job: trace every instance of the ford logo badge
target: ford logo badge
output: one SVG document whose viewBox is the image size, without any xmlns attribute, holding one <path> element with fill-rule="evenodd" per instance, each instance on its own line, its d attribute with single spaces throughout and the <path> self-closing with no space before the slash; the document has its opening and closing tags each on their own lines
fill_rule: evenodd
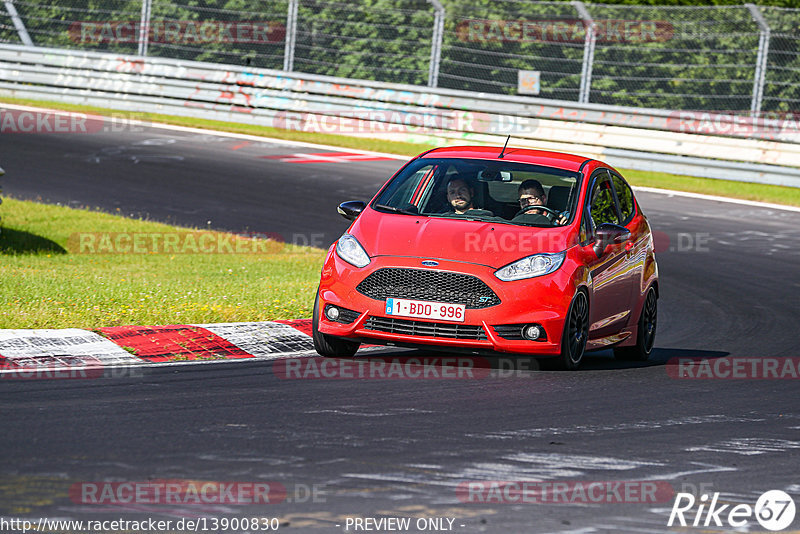
<svg viewBox="0 0 800 534">
<path fill-rule="evenodd" d="M 439 262 L 431 260 L 425 260 L 421 262 L 422 265 L 427 266 L 438 266 L 439 264 Z"/>
</svg>

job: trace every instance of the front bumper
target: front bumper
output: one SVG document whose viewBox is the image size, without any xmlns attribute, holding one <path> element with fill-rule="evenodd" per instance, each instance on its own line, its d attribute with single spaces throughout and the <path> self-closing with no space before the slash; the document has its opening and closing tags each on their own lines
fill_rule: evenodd
<svg viewBox="0 0 800 534">
<path fill-rule="evenodd" d="M 323 268 L 319 293 L 321 314 L 318 329 L 324 334 L 380 344 L 393 344 L 404 346 L 538 355 L 555 355 L 559 353 L 564 321 L 577 285 L 564 265 L 555 272 L 541 277 L 511 282 L 502 282 L 494 276 L 495 269 L 482 265 L 441 260 L 435 269 L 421 266 L 420 261 L 426 258 L 406 257 L 375 257 L 366 268 L 356 268 L 340 259 L 331 248 Z M 390 316 L 385 313 L 385 301 L 370 298 L 356 291 L 358 284 L 373 272 L 384 267 L 445 271 L 478 277 L 494 291 L 500 300 L 500 304 L 480 309 L 466 309 L 464 322 L 460 323 Z M 508 339 L 511 328 L 497 329 L 502 325 L 520 325 L 537 324 L 544 329 L 546 340 Z M 328 304 L 356 312 L 357 318 L 348 324 L 329 320 L 323 312 Z M 393 295 L 403 299 L 405 295 Z M 397 327 L 387 326 L 396 323 Z"/>
</svg>

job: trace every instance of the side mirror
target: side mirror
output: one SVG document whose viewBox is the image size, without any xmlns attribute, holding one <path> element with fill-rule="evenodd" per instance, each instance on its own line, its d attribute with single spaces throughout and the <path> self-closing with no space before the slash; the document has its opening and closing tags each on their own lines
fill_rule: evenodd
<svg viewBox="0 0 800 534">
<path fill-rule="evenodd" d="M 355 220 L 366 207 L 366 203 L 362 201 L 348 201 L 340 204 L 337 209 L 338 213 L 348 220 Z"/>
<path fill-rule="evenodd" d="M 602 256 L 607 246 L 613 244 L 620 244 L 627 240 L 631 235 L 629 230 L 622 226 L 610 223 L 602 223 L 597 228 L 595 232 L 596 240 L 593 249 L 598 258 Z"/>
</svg>

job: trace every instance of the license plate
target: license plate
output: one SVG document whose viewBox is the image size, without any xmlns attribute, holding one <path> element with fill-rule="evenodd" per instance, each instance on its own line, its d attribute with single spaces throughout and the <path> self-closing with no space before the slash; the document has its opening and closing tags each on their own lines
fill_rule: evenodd
<svg viewBox="0 0 800 534">
<path fill-rule="evenodd" d="M 386 315 L 420 318 L 432 319 L 444 321 L 464 322 L 465 318 L 465 305 L 402 299 L 392 298 L 386 300 Z"/>
</svg>

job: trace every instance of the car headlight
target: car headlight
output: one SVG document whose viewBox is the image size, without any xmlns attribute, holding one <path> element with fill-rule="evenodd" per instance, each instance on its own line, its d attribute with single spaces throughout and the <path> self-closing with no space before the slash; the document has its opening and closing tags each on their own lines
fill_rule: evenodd
<svg viewBox="0 0 800 534">
<path fill-rule="evenodd" d="M 495 272 L 495 276 L 502 281 L 512 281 L 536 277 L 551 273 L 558 269 L 562 264 L 565 258 L 565 252 L 551 254 L 547 253 L 536 254 L 516 261 L 502 268 Z"/>
<path fill-rule="evenodd" d="M 357 267 L 364 267 L 370 263 L 370 259 L 368 255 L 356 238 L 349 234 L 345 234 L 337 241 L 336 252 L 339 257 L 345 261 Z"/>
</svg>

